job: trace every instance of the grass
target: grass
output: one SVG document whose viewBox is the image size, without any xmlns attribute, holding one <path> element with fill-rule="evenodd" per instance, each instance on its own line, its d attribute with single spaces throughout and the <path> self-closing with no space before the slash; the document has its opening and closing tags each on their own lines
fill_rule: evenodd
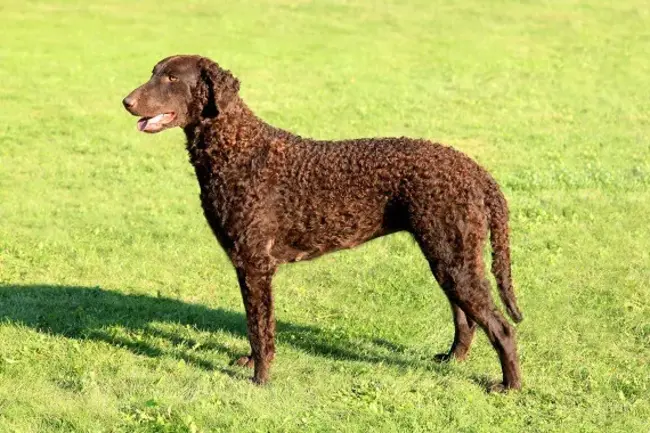
<svg viewBox="0 0 650 433">
<path fill-rule="evenodd" d="M 3 32 L 0 55 L 0 432 L 398 431 L 409 432 L 646 432 L 650 431 L 650 240 L 647 227 L 650 210 L 650 9 L 646 1 L 436 1 L 254 0 L 227 2 L 25 1 L 0 0 Z M 403 234 L 381 239 L 356 249 L 282 268 L 275 281 L 279 343 L 270 386 L 258 388 L 246 381 L 250 373 L 228 364 L 249 349 L 235 275 L 201 215 L 197 188 L 179 130 L 153 136 L 136 133 L 134 120 L 121 109 L 120 99 L 145 79 L 156 60 L 177 52 L 207 54 L 240 76 L 244 99 L 266 121 L 310 137 L 331 138 L 389 135 L 423 136 L 455 145 L 492 170 L 510 201 L 514 273 L 525 321 L 517 328 L 525 386 L 519 394 L 487 395 L 482 386 L 500 375 L 497 359 L 483 334 L 478 337 L 468 362 L 437 365 L 430 360 L 450 345 L 454 333 L 449 308 L 413 242 Z"/>
</svg>

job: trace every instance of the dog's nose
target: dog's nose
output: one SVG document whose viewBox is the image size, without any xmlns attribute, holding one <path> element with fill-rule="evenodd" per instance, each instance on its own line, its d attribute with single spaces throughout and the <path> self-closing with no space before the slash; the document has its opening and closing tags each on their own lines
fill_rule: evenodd
<svg viewBox="0 0 650 433">
<path fill-rule="evenodd" d="M 122 100 L 123 104 L 127 109 L 132 108 L 135 104 L 136 103 L 135 98 L 129 95 Z"/>
</svg>

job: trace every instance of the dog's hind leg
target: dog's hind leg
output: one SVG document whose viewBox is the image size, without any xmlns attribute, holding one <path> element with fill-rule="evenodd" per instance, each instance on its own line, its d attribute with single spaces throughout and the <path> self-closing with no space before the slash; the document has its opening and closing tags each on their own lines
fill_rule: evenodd
<svg viewBox="0 0 650 433">
<path fill-rule="evenodd" d="M 435 356 L 435 360 L 439 362 L 445 362 L 449 361 L 453 358 L 460 361 L 466 359 L 475 334 L 476 324 L 472 319 L 468 317 L 462 309 L 450 298 L 449 299 L 455 327 L 454 340 L 448 352 L 444 353 L 440 353 Z M 445 293 L 452 291 L 454 286 L 454 282 L 450 275 L 446 272 L 445 268 L 441 261 L 433 258 L 434 248 L 429 248 L 421 243 L 422 249 L 430 265 L 431 270 L 436 280 Z M 441 249 L 439 242 L 436 249 Z"/>
<path fill-rule="evenodd" d="M 437 358 L 443 360 L 455 355 L 460 359 L 467 355 L 476 324 L 484 330 L 500 359 L 503 376 L 503 382 L 490 390 L 518 389 L 522 386 L 513 328 L 497 308 L 492 299 L 489 283 L 485 277 L 485 265 L 483 259 L 483 248 L 487 235 L 487 228 L 479 208 L 469 208 L 465 216 L 445 225 L 429 221 L 420 225 L 421 229 L 414 234 L 425 256 L 429 262 L 433 273 L 451 303 L 456 330 L 454 342 L 449 353 Z"/>
<path fill-rule="evenodd" d="M 447 295 L 464 311 L 466 315 L 477 323 L 486 333 L 492 345 L 499 355 L 503 377 L 502 383 L 491 388 L 492 392 L 507 389 L 521 389 L 521 378 L 517 353 L 514 329 L 496 307 L 490 295 L 490 287 L 487 280 L 478 276 L 469 274 L 462 277 L 452 292 Z"/>
<path fill-rule="evenodd" d="M 477 323 L 485 331 L 490 341 L 497 352 L 501 363 L 503 378 L 502 383 L 490 389 L 494 391 L 512 388 L 518 390 L 521 386 L 521 380 L 514 333 L 514 329 L 496 307 L 491 296 L 489 282 L 485 279 L 477 265 L 478 261 L 483 262 L 480 257 L 457 267 L 451 266 L 448 276 L 440 284 L 451 304 L 454 316 L 455 330 L 455 338 L 449 353 L 438 355 L 436 359 L 444 362 L 452 357 L 463 360 L 467 355 Z M 437 279 L 442 272 L 434 272 Z"/>
<path fill-rule="evenodd" d="M 435 359 L 440 362 L 446 362 L 452 359 L 452 358 L 461 361 L 466 359 L 472 343 L 476 327 L 476 323 L 464 313 L 462 309 L 458 305 L 453 302 L 450 302 L 453 315 L 455 330 L 453 342 L 450 349 L 447 353 L 441 353 L 436 355 Z"/>
</svg>

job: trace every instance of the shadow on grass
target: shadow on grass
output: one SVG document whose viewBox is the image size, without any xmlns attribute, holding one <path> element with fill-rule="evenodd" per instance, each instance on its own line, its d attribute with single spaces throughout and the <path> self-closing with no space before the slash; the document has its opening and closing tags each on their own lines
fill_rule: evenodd
<svg viewBox="0 0 650 433">
<path fill-rule="evenodd" d="M 192 304 L 169 298 L 127 294 L 90 287 L 43 285 L 0 285 L 0 322 L 7 321 L 22 324 L 40 331 L 70 338 L 100 341 L 127 349 L 135 353 L 151 357 L 172 356 L 207 370 L 218 370 L 227 374 L 237 376 L 236 370 L 225 366 L 216 366 L 200 357 L 201 351 L 214 351 L 222 353 L 233 359 L 242 355 L 226 346 L 213 341 L 201 344 L 181 330 L 173 332 L 152 325 L 151 323 L 189 326 L 198 331 L 227 333 L 240 338 L 246 338 L 246 321 L 243 313 L 219 308 L 208 308 L 199 304 Z M 412 354 L 403 346 L 379 339 L 353 340 L 342 333 L 327 331 L 311 325 L 301 325 L 277 321 L 277 339 L 279 343 L 289 345 L 306 352 L 333 359 L 389 364 L 404 367 L 432 369 L 444 374 L 447 368 L 430 360 L 422 360 Z M 162 349 L 151 341 L 163 339 L 172 350 Z"/>
</svg>

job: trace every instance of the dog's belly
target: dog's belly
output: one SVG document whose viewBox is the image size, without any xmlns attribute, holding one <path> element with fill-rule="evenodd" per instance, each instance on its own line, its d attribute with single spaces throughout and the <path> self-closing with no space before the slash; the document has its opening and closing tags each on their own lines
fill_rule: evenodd
<svg viewBox="0 0 650 433">
<path fill-rule="evenodd" d="M 397 231 L 385 225 L 381 213 L 377 215 L 364 215 L 364 219 L 354 218 L 337 217 L 332 215 L 325 217 L 313 218 L 303 222 L 298 221 L 291 225 L 291 229 L 286 231 L 283 236 L 275 240 L 272 250 L 272 255 L 282 262 L 293 262 L 312 259 L 332 251 L 352 248 L 372 239 Z"/>
</svg>

